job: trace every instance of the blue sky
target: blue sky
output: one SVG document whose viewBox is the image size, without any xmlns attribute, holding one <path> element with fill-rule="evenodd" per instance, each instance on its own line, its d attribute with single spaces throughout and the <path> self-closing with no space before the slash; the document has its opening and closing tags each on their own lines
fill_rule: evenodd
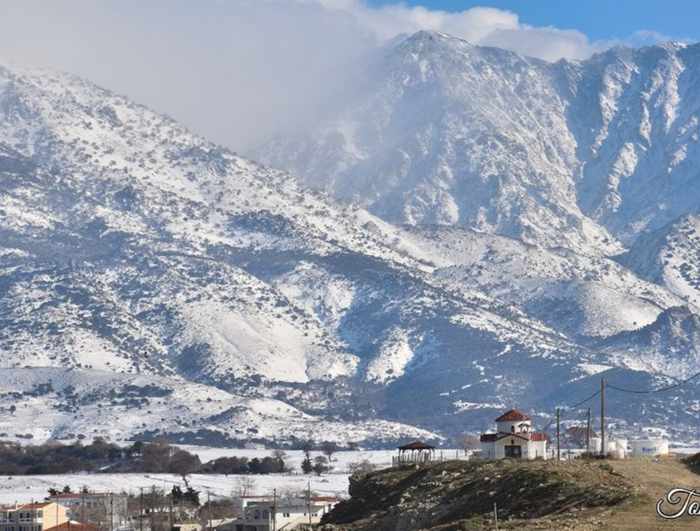
<svg viewBox="0 0 700 531">
<path fill-rule="evenodd" d="M 492 7 L 511 11 L 518 14 L 522 23 L 535 26 L 553 26 L 564 29 L 576 29 L 584 33 L 593 40 L 610 39 L 623 39 L 641 30 L 651 30 L 675 39 L 684 39 L 697 40 L 700 35 L 698 24 L 700 17 L 700 2 L 696 0 L 585 0 L 581 1 L 565 0 L 510 0 L 488 1 L 450 0 L 403 0 L 403 4 L 450 11 L 461 11 L 477 6 Z M 367 0 L 369 6 L 380 6 L 397 3 L 396 0 Z"/>
</svg>

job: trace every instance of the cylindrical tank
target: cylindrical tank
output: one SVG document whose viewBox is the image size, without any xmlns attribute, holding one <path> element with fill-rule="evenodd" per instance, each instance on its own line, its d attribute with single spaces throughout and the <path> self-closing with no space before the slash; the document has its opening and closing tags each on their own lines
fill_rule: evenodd
<svg viewBox="0 0 700 531">
<path fill-rule="evenodd" d="M 669 451 L 669 445 L 668 441 L 661 439 L 651 439 L 649 438 L 645 439 L 629 440 L 632 456 L 655 456 L 668 455 Z"/>
<path fill-rule="evenodd" d="M 628 440 L 623 438 L 618 438 L 620 439 L 616 439 L 616 456 L 618 459 L 622 459 L 626 458 L 628 451 Z"/>
<path fill-rule="evenodd" d="M 590 442 L 590 449 L 591 453 L 596 454 L 600 453 L 601 445 L 601 438 L 599 437 L 591 437 Z"/>
</svg>

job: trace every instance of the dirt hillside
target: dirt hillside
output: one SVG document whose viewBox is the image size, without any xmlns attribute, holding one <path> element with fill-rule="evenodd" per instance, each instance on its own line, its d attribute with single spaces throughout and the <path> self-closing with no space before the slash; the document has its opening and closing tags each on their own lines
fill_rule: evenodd
<svg viewBox="0 0 700 531">
<path fill-rule="evenodd" d="M 418 468 L 411 466 L 383 470 L 361 477 L 351 477 L 350 489 L 351 499 L 338 505 L 326 518 L 324 529 L 336 531 L 462 531 L 480 529 L 495 529 L 493 511 L 495 502 L 498 510 L 499 529 L 641 530 L 676 529 L 700 529 L 700 517 L 686 517 L 673 521 L 663 520 L 656 515 L 655 507 L 658 500 L 674 487 L 700 488 L 700 476 L 678 459 L 671 457 L 662 459 L 633 459 L 614 461 L 527 462 L 508 460 L 493 462 L 446 462 Z"/>
</svg>

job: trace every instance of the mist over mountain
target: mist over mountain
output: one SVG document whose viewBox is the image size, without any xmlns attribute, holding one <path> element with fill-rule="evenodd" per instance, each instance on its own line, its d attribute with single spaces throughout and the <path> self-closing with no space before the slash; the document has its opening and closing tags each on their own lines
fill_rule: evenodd
<svg viewBox="0 0 700 531">
<path fill-rule="evenodd" d="M 442 34 L 422 32 L 387 44 L 369 66 L 372 76 L 352 104 L 301 137 L 276 139 L 256 152 L 254 157 L 293 174 L 260 165 L 193 134 L 174 121 L 79 78 L 44 70 L 0 68 L 0 409 L 17 405 L 17 413 L 0 422 L 4 436 L 46 438 L 103 435 L 117 440 L 162 434 L 176 440 L 238 444 L 252 441 L 292 445 L 305 437 L 380 445 L 411 436 L 438 440 L 489 427 L 498 410 L 516 405 L 547 421 L 556 406 L 592 394 L 601 374 L 620 385 L 654 387 L 693 373 L 698 361 L 694 270 L 685 263 L 696 254 L 693 165 L 697 128 L 693 48 L 670 45 L 637 50 L 616 49 L 581 63 L 549 63 L 493 48 L 481 48 Z M 620 432 L 656 425 L 680 440 L 696 438 L 698 389 L 694 384 L 639 402 L 610 392 L 610 417 Z"/>
<path fill-rule="evenodd" d="M 614 48 L 584 61 L 548 63 L 496 48 L 481 47 L 437 32 L 421 32 L 385 46 L 367 69 L 363 95 L 311 131 L 270 142 L 252 154 L 256 158 L 299 174 L 306 184 L 345 199 L 352 199 L 389 221 L 417 225 L 455 225 L 518 238 L 537 245 L 562 246 L 590 253 L 614 254 L 631 243 L 641 234 L 659 228 L 684 214 L 695 212 L 699 193 L 694 162 L 698 160 L 698 84 L 700 45 L 668 44 L 638 49 Z"/>
</svg>

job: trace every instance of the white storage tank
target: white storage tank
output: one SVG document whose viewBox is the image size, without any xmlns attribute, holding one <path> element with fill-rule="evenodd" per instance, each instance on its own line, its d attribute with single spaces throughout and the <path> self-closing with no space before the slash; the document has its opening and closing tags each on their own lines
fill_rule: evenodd
<svg viewBox="0 0 700 531">
<path fill-rule="evenodd" d="M 631 450 L 632 456 L 660 456 L 669 454 L 669 444 L 667 440 L 659 439 L 639 439 L 635 440 L 631 440 L 629 443 Z"/>
<path fill-rule="evenodd" d="M 628 440 L 620 438 L 621 439 L 616 439 L 616 445 L 615 458 L 622 459 L 626 458 L 628 451 Z"/>
<path fill-rule="evenodd" d="M 608 439 L 606 436 L 605 441 L 605 454 L 613 453 L 617 450 L 618 444 L 615 439 Z M 598 454 L 600 453 L 600 446 L 603 442 L 600 437 L 591 437 L 591 453 Z"/>
</svg>

